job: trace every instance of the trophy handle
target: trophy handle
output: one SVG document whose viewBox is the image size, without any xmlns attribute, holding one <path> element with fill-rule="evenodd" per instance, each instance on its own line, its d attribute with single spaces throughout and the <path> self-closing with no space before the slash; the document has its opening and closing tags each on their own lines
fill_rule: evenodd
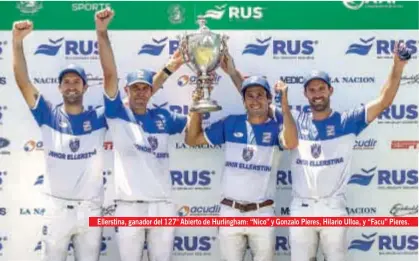
<svg viewBox="0 0 419 261">
<path fill-rule="evenodd" d="M 196 69 L 190 64 L 191 58 L 189 55 L 187 48 L 188 44 L 188 37 L 187 35 L 181 38 L 180 39 L 180 46 L 179 46 L 181 54 L 185 64 L 190 68 L 193 72 L 198 73 Z"/>
<path fill-rule="evenodd" d="M 222 55 L 225 55 L 226 54 L 228 50 L 227 41 L 230 38 L 227 35 L 223 34 L 221 38 L 221 45 L 222 47 L 220 51 Z"/>
</svg>

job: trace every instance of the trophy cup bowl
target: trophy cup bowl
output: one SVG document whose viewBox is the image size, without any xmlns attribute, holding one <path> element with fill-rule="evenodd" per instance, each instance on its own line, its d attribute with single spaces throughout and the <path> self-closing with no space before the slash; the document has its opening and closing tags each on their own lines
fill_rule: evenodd
<svg viewBox="0 0 419 261">
<path fill-rule="evenodd" d="M 200 26 L 198 31 L 190 34 L 186 34 L 180 38 L 181 45 L 180 49 L 181 53 L 188 66 L 197 76 L 197 83 L 196 90 L 201 88 L 203 92 L 203 96 L 199 101 L 192 104 L 190 111 L 202 113 L 218 111 L 222 109 L 222 108 L 216 101 L 211 99 L 210 93 L 213 88 L 214 74 L 215 70 L 219 67 L 221 59 L 226 49 L 226 44 L 227 36 L 214 33 L 209 30 L 205 25 L 205 20 L 202 16 L 197 19 Z"/>
</svg>

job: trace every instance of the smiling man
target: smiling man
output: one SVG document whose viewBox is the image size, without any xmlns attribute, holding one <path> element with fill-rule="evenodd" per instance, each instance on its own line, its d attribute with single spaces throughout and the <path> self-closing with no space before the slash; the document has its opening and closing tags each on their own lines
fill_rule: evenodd
<svg viewBox="0 0 419 261">
<path fill-rule="evenodd" d="M 314 70 L 304 79 L 304 94 L 311 108 L 311 112 L 301 111 L 295 115 L 298 130 L 299 146 L 292 152 L 291 163 L 293 199 L 291 203 L 290 212 L 292 216 L 347 216 L 345 192 L 349 178 L 353 149 L 355 138 L 387 108 L 391 105 L 397 93 L 404 68 L 409 57 L 403 58 L 407 54 L 404 45 L 395 45 L 393 64 L 387 80 L 377 98 L 363 105 L 354 108 L 343 112 L 334 111 L 330 104 L 334 89 L 331 83 L 331 78 L 326 72 Z M 319 241 L 322 247 L 325 258 L 329 261 L 346 261 L 346 227 L 290 227 L 291 255 L 291 261 L 311 261 L 316 260 Z"/>
<path fill-rule="evenodd" d="M 86 74 L 82 67 L 72 64 L 63 69 L 58 75 L 59 83 L 58 89 L 62 95 L 63 103 L 53 107 L 30 81 L 26 64 L 23 48 L 23 39 L 34 29 L 31 21 L 18 21 L 13 24 L 13 66 L 16 83 L 41 130 L 46 162 L 45 188 L 46 199 L 50 204 L 47 209 L 42 242 L 43 254 L 42 261 L 48 261 L 65 260 L 68 253 L 68 246 L 71 240 L 73 241 L 76 259 L 83 261 L 98 261 L 101 243 L 102 229 L 98 227 L 88 227 L 88 216 L 101 216 L 104 196 L 102 171 L 103 167 L 103 144 L 107 127 L 104 115 L 104 108 L 100 107 L 94 110 L 85 110 L 83 106 L 83 98 L 88 86 Z"/>
<path fill-rule="evenodd" d="M 166 65 L 157 73 L 146 70 L 137 70 L 126 74 L 126 83 L 123 89 L 127 94 L 127 104 L 122 100 L 121 93 L 118 87 L 117 69 L 108 34 L 108 26 L 114 16 L 114 11 L 108 8 L 96 13 L 95 18 L 100 60 L 104 75 L 104 93 L 105 113 L 115 147 L 115 171 L 116 205 L 115 216 L 136 216 L 141 217 L 176 216 L 176 210 L 172 195 L 172 187 L 169 169 L 169 139 L 171 135 L 180 134 L 186 129 L 187 117 L 161 108 L 149 109 L 147 106 L 151 97 L 161 88 L 163 82 L 184 63 L 179 51 L 175 52 Z M 175 227 L 117 227 L 116 237 L 121 261 L 141 261 L 146 237 L 150 261 L 168 261 L 172 259 L 173 244 Z"/>
<path fill-rule="evenodd" d="M 271 217 L 275 216 L 274 209 L 275 184 L 274 180 L 276 172 L 274 166 L 279 160 L 280 151 L 284 149 L 293 149 L 298 145 L 297 130 L 288 105 L 287 85 L 280 81 L 275 86 L 276 92 L 281 93 L 282 114 L 278 114 L 276 120 L 270 118 L 269 113 L 272 100 L 269 82 L 263 77 L 259 76 L 252 76 L 240 83 L 240 79 L 233 80 L 236 86 L 240 86 L 240 91 L 247 114 L 230 115 L 214 123 L 205 129 L 202 128 L 202 115 L 195 112 L 190 112 L 190 120 L 185 141 L 188 145 L 193 146 L 208 144 L 213 145 L 225 144 L 225 160 L 221 186 L 222 188 L 220 216 L 252 216 Z M 242 261 L 248 243 L 252 251 L 255 261 L 272 261 L 274 253 L 274 227 L 219 227 L 219 233 L 221 260 L 226 261 Z M 197 92 L 193 100 L 198 101 L 202 94 Z M 235 69 L 230 63 L 232 73 Z"/>
</svg>

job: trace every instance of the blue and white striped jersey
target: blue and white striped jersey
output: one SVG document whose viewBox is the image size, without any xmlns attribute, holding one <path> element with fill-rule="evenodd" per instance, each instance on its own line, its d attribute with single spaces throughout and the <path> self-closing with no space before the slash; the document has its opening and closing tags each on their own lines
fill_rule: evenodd
<svg viewBox="0 0 419 261">
<path fill-rule="evenodd" d="M 80 114 L 74 115 L 67 114 L 64 110 L 61 104 L 55 107 L 45 100 L 43 96 L 39 95 L 35 106 L 30 110 L 41 129 L 46 161 L 46 172 L 44 184 L 45 192 L 54 196 L 70 199 L 89 200 L 103 202 L 103 144 L 107 127 L 103 107 L 92 110 L 84 111 Z"/>
<path fill-rule="evenodd" d="M 182 133 L 186 127 L 187 120 L 186 116 L 170 112 L 164 109 L 149 109 L 146 114 L 142 115 L 135 114 L 130 108 L 124 105 L 119 92 L 115 98 L 111 99 L 105 95 L 105 113 L 114 144 L 115 154 L 115 175 L 116 197 L 121 200 L 137 200 L 152 201 L 171 200 L 171 195 L 172 187 L 169 166 L 169 161 L 168 140 L 170 135 Z"/>
<path fill-rule="evenodd" d="M 294 196 L 308 198 L 319 198 L 330 197 L 345 193 L 346 185 L 350 177 L 350 171 L 353 149 L 355 143 L 355 139 L 367 126 L 366 109 L 363 105 L 354 109 L 342 112 L 333 111 L 331 115 L 326 119 L 320 121 L 312 119 L 312 112 L 299 112 L 293 111 L 298 130 L 299 142 L 299 147 L 292 151 L 291 161 L 292 185 Z M 277 115 L 281 109 L 276 109 Z"/>
<path fill-rule="evenodd" d="M 275 120 L 270 119 L 266 122 L 261 124 L 250 124 L 247 120 L 247 115 L 231 115 L 209 126 L 205 129 L 204 134 L 208 143 L 214 145 L 225 144 L 225 165 L 222 177 L 222 197 L 226 197 L 234 200 L 246 202 L 262 202 L 268 199 L 273 199 L 275 194 L 275 170 L 272 165 L 279 160 L 280 142 L 279 136 L 283 121 L 281 115 Z"/>
</svg>

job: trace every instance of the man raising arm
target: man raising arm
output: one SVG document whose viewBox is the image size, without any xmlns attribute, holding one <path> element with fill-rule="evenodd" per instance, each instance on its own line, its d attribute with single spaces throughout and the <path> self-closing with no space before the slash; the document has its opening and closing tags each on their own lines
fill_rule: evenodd
<svg viewBox="0 0 419 261">
<path fill-rule="evenodd" d="M 328 74 L 321 71 L 312 71 L 304 80 L 304 94 L 310 104 L 311 112 L 302 112 L 296 117 L 299 139 L 299 147 L 293 151 L 291 159 L 292 184 L 293 196 L 290 209 L 292 216 L 347 216 L 345 192 L 349 178 L 353 147 L 356 137 L 392 103 L 399 87 L 401 76 L 407 61 L 400 59 L 399 52 L 404 50 L 402 45 L 399 50 L 396 45 L 394 52 L 394 60 L 389 77 L 378 98 L 368 103 L 343 112 L 333 111 L 330 105 L 330 98 L 334 91 Z M 308 261 L 315 260 L 319 241 L 322 247 L 325 258 L 329 261 L 344 261 L 347 257 L 346 233 L 347 229 L 343 227 L 326 227 L 322 228 L 306 227 L 290 227 L 291 261 Z"/>
<path fill-rule="evenodd" d="M 62 96 L 63 103 L 53 107 L 30 81 L 26 64 L 23 48 L 23 39 L 34 29 L 31 21 L 18 21 L 13 24 L 13 66 L 16 83 L 41 130 L 46 164 L 46 171 L 43 191 L 48 205 L 45 215 L 42 244 L 44 254 L 41 260 L 46 261 L 66 260 L 68 252 L 68 245 L 72 241 L 74 245 L 76 259 L 83 261 L 97 261 L 99 257 L 102 235 L 102 228 L 88 227 L 88 216 L 102 216 L 101 209 L 104 195 L 102 170 L 103 166 L 103 144 L 107 127 L 103 107 L 92 110 L 84 110 L 83 103 L 83 98 L 88 86 L 86 74 L 81 66 L 73 64 L 69 65 L 58 74 L 59 83 L 58 88 Z"/>
<path fill-rule="evenodd" d="M 176 216 L 176 208 L 171 194 L 172 190 L 171 179 L 169 171 L 169 151 L 168 144 L 169 136 L 182 133 L 185 129 L 187 120 L 185 116 L 170 112 L 163 108 L 148 109 L 147 106 L 150 98 L 161 86 L 171 73 L 175 72 L 183 63 L 179 50 L 177 50 L 162 70 L 156 74 L 147 70 L 136 70 L 127 74 L 124 89 L 128 97 L 128 105 L 123 103 L 117 83 L 117 71 L 110 42 L 107 33 L 108 25 L 114 15 L 113 9 L 104 9 L 95 14 L 96 28 L 99 45 L 99 53 L 105 80 L 105 111 L 114 144 L 115 160 L 116 216 L 135 216 L 154 217 L 163 216 L 167 217 Z M 144 242 L 147 234 L 147 244 L 150 261 L 171 261 L 175 227 L 162 227 L 146 229 L 142 227 L 117 227 L 116 237 L 121 261 L 140 261 L 142 257 Z"/>
<path fill-rule="evenodd" d="M 220 216 L 274 216 L 275 171 L 272 167 L 273 162 L 277 160 L 276 154 L 283 149 L 294 149 L 298 144 L 297 134 L 294 121 L 290 114 L 287 100 L 287 86 L 281 82 L 277 83 L 275 90 L 283 93 L 284 119 L 279 117 L 275 121 L 268 116 L 269 106 L 272 100 L 269 84 L 264 77 L 253 76 L 246 79 L 242 84 L 241 92 L 247 113 L 242 115 L 231 115 L 211 125 L 203 131 L 202 124 L 202 117 L 199 113 L 191 112 L 188 130 L 184 141 L 191 146 L 206 144 L 216 145 L 225 144 L 225 166 L 222 179 L 221 209 Z M 241 261 L 246 249 L 246 237 L 254 255 L 254 260 L 261 261 L 272 261 L 274 251 L 274 228 L 230 228 L 220 227 L 219 232 L 222 260 L 231 261 Z M 195 93 L 194 100 L 200 98 L 201 93 Z"/>
</svg>

